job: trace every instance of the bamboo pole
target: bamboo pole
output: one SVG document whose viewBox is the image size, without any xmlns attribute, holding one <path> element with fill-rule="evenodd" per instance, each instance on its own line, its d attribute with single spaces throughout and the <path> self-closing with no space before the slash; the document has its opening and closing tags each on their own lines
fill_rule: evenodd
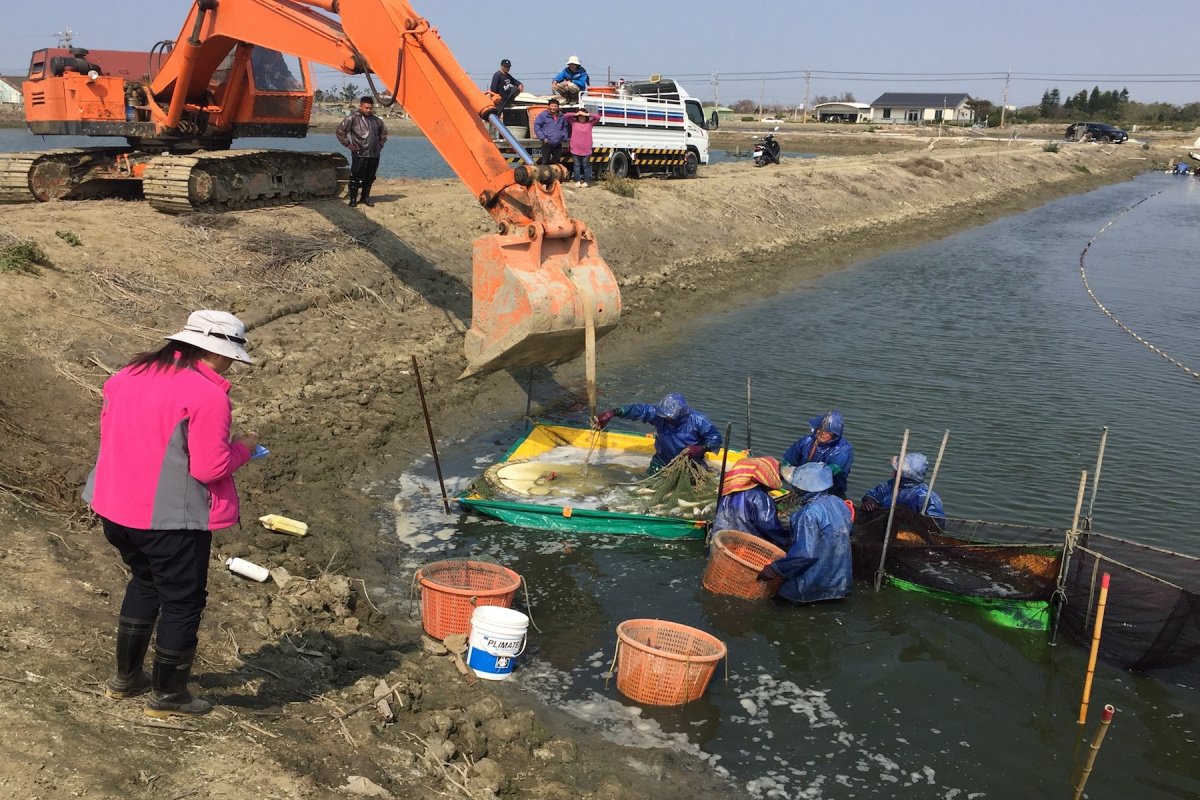
<svg viewBox="0 0 1200 800">
<path fill-rule="evenodd" d="M 1080 800 L 1096 759 L 1098 753 L 1115 711 L 1113 705 L 1105 705 L 1100 724 L 1090 746 L 1090 751 L 1086 762 L 1081 772 L 1078 782 L 1074 788 L 1073 800 Z"/>
<path fill-rule="evenodd" d="M 1110 573 L 1104 573 L 1101 582 L 1101 589 L 1097 607 L 1097 612 L 1092 642 L 1080 711 L 1077 723 L 1082 726 L 1086 723 L 1086 719 L 1101 635 L 1102 627 L 1110 581 Z"/>
<path fill-rule="evenodd" d="M 1065 534 L 1059 574 L 1053 598 L 1056 609 L 1050 644 L 1055 647 L 1059 627 L 1062 609 L 1065 602 L 1065 583 L 1070 561 L 1078 536 L 1078 530 L 1079 518 L 1087 482 L 1087 471 L 1081 471 L 1081 476 L 1077 492 L 1077 496 L 1071 528 Z"/>
<path fill-rule="evenodd" d="M 922 504 L 921 514 L 925 515 L 933 493 L 933 488 L 936 481 L 949 436 L 948 428 L 944 433 L 943 437 L 935 463 L 934 470 L 931 477 L 925 499 Z"/>
<path fill-rule="evenodd" d="M 436 472 L 439 482 L 445 513 L 450 515 L 451 511 L 437 451 L 434 434 L 423 388 L 423 383 L 419 370 L 417 358 L 414 353 L 411 358 L 414 372 L 416 379 L 425 422 Z"/>
<path fill-rule="evenodd" d="M 732 422 L 728 422 L 725 434 L 721 468 L 719 476 L 717 499 L 714 508 L 714 521 L 724 494 L 724 488 L 723 484 L 725 475 L 729 450 L 729 441 L 732 429 Z M 706 546 L 710 542 L 713 533 L 711 524 L 710 523 L 706 542 Z"/>
<path fill-rule="evenodd" d="M 746 384 L 746 405 L 747 427 L 747 446 L 746 451 L 749 456 L 752 452 L 752 436 L 751 413 L 751 378 L 748 374 Z"/>
<path fill-rule="evenodd" d="M 531 416 L 532 402 L 534 383 L 534 367 L 529 367 L 527 391 L 527 402 L 525 412 L 525 430 L 528 431 L 531 425 Z"/>
<path fill-rule="evenodd" d="M 901 480 L 901 472 L 906 454 L 910 430 L 905 429 L 903 436 L 900 454 L 896 463 L 896 471 L 891 502 L 879 565 L 875 574 L 874 587 L 876 593 L 880 590 L 885 573 L 885 567 L 886 557 L 890 540 Z"/>
<path fill-rule="evenodd" d="M 1089 533 L 1092 529 L 1092 522 L 1094 507 L 1100 474 L 1103 462 L 1108 432 L 1108 426 L 1104 426 L 1102 430 L 1102 436 L 1093 477 L 1092 487 L 1087 514 L 1085 518 L 1085 528 Z"/>
</svg>

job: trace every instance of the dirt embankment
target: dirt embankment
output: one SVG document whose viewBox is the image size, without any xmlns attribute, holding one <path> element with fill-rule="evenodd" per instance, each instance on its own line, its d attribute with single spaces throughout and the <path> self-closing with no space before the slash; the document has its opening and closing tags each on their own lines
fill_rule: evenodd
<svg viewBox="0 0 1200 800">
<path fill-rule="evenodd" d="M 711 770 L 665 751 L 631 751 L 604 743 L 507 687 L 466 686 L 443 656 L 427 653 L 407 616 L 407 598 L 384 589 L 402 552 L 374 515 L 388 500 L 365 490 L 425 447 L 409 358 L 418 355 L 441 433 L 513 415 L 495 409 L 519 409 L 524 372 L 462 381 L 461 333 L 470 318 L 471 240 L 492 230 L 489 218 L 454 181 L 384 181 L 377 185 L 377 207 L 353 210 L 338 201 L 221 216 L 165 217 L 138 203 L 105 202 L 12 206 L 0 209 L 0 236 L 34 239 L 48 256 L 36 273 L 0 272 L 0 530 L 0 710 L 8 755 L 0 764 L 0 794 L 21 797 L 325 797 L 359 774 L 397 796 L 680 797 L 727 794 Z M 1018 144 L 935 144 L 915 153 L 809 160 L 758 170 L 743 162 L 703 169 L 699 180 L 640 180 L 631 199 L 597 188 L 566 190 L 569 209 L 591 226 L 623 289 L 623 324 L 601 345 L 601 365 L 623 358 L 682 316 L 771 292 L 869 255 L 927 240 L 1069 193 L 1130 177 L 1168 155 L 1129 147 L 1070 146 L 1055 154 Z M 238 473 L 245 521 L 273 512 L 307 520 L 314 532 L 305 539 L 269 533 L 250 523 L 216 535 L 215 551 L 286 568 L 297 580 L 284 587 L 244 583 L 213 563 L 209 611 L 201 631 L 199 683 L 221 709 L 184 730 L 145 727 L 137 701 L 112 702 L 97 695 L 110 667 L 113 627 L 125 579 L 118 560 L 75 500 L 96 449 L 99 386 L 136 351 L 151 348 L 200 306 L 230 309 L 252 324 L 254 367 L 232 377 L 236 425 L 256 429 L 273 454 Z M 379 679 L 396 686 L 397 722 L 384 724 L 372 709 L 337 719 L 367 699 Z M 577 364 L 539 373 L 539 387 L 579 380 Z"/>
</svg>

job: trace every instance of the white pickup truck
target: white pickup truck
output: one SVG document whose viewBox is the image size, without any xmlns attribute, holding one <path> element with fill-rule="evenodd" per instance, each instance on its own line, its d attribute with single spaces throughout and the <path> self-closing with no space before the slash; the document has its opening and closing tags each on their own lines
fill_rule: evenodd
<svg viewBox="0 0 1200 800">
<path fill-rule="evenodd" d="M 565 105 L 562 112 L 570 116 L 580 105 L 601 118 L 593 130 L 592 172 L 621 178 L 642 176 L 655 173 L 688 178 L 695 177 L 701 164 L 709 164 L 709 145 L 708 128 L 700 103 L 671 79 L 649 82 L 622 83 L 614 86 L 590 87 L 582 94 L 578 105 Z M 550 98 L 523 94 L 503 111 L 502 120 L 535 158 L 540 152 L 540 141 L 528 138 L 536 116 L 547 108 L 546 101 Z M 497 144 L 512 163 L 518 158 L 503 140 L 497 139 Z M 564 152 L 564 163 L 569 163 L 569 153 Z"/>
</svg>

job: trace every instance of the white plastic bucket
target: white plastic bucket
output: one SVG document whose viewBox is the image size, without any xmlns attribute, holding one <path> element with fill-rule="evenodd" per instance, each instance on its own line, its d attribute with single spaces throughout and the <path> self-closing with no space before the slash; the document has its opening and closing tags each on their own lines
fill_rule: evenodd
<svg viewBox="0 0 1200 800">
<path fill-rule="evenodd" d="M 528 616 L 512 609 L 496 606 L 477 606 L 472 613 L 470 633 L 468 642 L 467 663 L 480 678 L 491 680 L 504 680 L 512 673 L 515 658 L 524 651 L 527 640 Z"/>
</svg>

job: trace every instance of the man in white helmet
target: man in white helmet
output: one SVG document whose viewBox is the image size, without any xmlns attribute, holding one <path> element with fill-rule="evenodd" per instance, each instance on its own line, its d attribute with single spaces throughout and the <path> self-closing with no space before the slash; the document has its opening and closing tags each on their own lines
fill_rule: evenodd
<svg viewBox="0 0 1200 800">
<path fill-rule="evenodd" d="M 568 57 L 566 67 L 552 79 L 552 91 L 562 97 L 566 103 L 578 103 L 579 96 L 591 82 L 587 72 L 576 55 Z"/>
</svg>

